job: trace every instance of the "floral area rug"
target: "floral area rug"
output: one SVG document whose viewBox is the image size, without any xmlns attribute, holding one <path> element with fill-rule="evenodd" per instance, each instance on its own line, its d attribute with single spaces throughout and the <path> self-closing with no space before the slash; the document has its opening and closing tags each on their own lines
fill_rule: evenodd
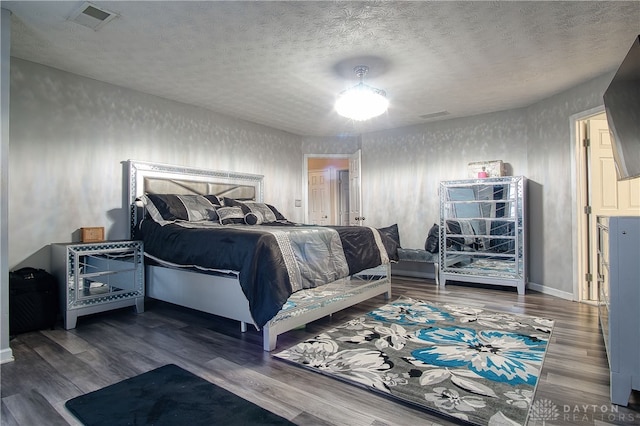
<svg viewBox="0 0 640 426">
<path fill-rule="evenodd" d="M 460 422 L 479 425 L 525 425 L 553 326 L 553 321 L 543 318 L 488 311 L 481 308 L 430 302 L 401 297 L 396 301 L 273 355 L 278 358 L 369 389 Z"/>
</svg>

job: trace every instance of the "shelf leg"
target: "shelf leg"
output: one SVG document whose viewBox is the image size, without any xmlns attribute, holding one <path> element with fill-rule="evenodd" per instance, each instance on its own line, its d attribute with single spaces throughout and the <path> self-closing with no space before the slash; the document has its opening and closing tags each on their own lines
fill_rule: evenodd
<svg viewBox="0 0 640 426">
<path fill-rule="evenodd" d="M 67 311 L 64 315 L 64 326 L 65 330 L 74 329 L 76 328 L 77 324 L 77 317 L 78 317 L 75 311 Z"/>
<path fill-rule="evenodd" d="M 136 314 L 137 313 L 139 314 L 144 312 L 144 297 L 139 297 L 135 299 Z"/>
<path fill-rule="evenodd" d="M 438 285 L 442 287 L 445 287 L 446 282 L 446 278 L 443 274 L 439 273 Z"/>
</svg>

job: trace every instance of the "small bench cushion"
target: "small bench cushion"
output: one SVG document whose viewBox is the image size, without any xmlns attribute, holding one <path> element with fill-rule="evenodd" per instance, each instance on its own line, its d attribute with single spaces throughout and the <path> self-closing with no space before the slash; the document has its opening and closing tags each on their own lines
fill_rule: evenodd
<svg viewBox="0 0 640 426">
<path fill-rule="evenodd" d="M 398 255 L 399 261 L 421 262 L 430 263 L 438 263 L 438 253 L 431 253 L 423 249 L 412 249 L 398 248 Z"/>
</svg>

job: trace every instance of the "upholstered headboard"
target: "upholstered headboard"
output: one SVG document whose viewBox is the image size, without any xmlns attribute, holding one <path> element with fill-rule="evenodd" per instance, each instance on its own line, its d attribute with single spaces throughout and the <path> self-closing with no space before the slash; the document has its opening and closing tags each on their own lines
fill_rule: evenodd
<svg viewBox="0 0 640 426">
<path fill-rule="evenodd" d="M 135 201 L 144 194 L 181 194 L 214 195 L 231 198 L 263 202 L 263 175 L 201 169 L 173 165 L 127 160 L 126 165 L 128 180 L 127 199 L 130 206 L 130 235 L 134 234 L 133 230 L 142 214 L 142 205 Z"/>
</svg>

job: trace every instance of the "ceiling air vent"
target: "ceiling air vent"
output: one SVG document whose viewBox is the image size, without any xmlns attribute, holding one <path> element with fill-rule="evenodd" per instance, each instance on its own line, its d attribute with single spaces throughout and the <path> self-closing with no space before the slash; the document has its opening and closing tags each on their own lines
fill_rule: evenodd
<svg viewBox="0 0 640 426">
<path fill-rule="evenodd" d="M 82 6 L 73 12 L 68 19 L 69 20 L 97 31 L 99 29 L 107 23 L 119 15 L 115 13 L 94 5 L 86 1 Z"/>
</svg>

